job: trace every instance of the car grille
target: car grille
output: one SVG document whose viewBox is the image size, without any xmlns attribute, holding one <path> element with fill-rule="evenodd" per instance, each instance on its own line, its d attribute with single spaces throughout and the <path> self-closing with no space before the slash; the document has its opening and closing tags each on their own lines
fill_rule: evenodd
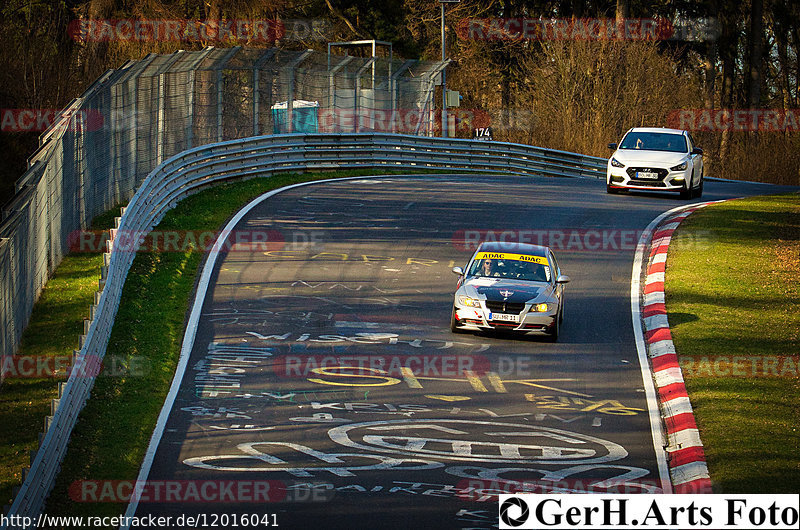
<svg viewBox="0 0 800 530">
<path fill-rule="evenodd" d="M 510 329 L 519 327 L 517 323 L 503 322 L 492 322 L 491 321 L 490 326 L 495 329 L 505 328 Z"/>
<path fill-rule="evenodd" d="M 517 303 L 498 301 L 490 301 L 486 300 L 486 307 L 490 310 L 495 313 L 512 314 L 520 314 L 523 310 L 526 304 L 522 303 Z"/>
<path fill-rule="evenodd" d="M 667 187 L 666 183 L 662 181 L 638 180 L 632 180 L 628 182 L 630 186 L 655 187 Z"/>
<path fill-rule="evenodd" d="M 629 167 L 626 171 L 631 180 L 630 184 L 635 185 L 640 185 L 644 186 L 648 185 L 657 186 L 665 179 L 668 174 L 668 170 L 663 168 L 633 167 Z M 636 173 L 640 171 L 654 172 L 658 174 L 658 178 L 654 179 L 636 179 Z"/>
</svg>

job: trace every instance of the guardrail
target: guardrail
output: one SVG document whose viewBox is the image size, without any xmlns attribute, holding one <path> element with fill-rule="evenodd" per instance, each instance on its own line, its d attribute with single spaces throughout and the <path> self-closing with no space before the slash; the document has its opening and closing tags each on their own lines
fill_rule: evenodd
<svg viewBox="0 0 800 530">
<path fill-rule="evenodd" d="M 2 209 L 0 232 L 0 363 L 16 353 L 33 307 L 43 287 L 68 250 L 69 234 L 88 227 L 94 218 L 121 203 L 129 201 L 152 169 L 172 156 L 197 146 L 281 131 L 350 133 L 374 131 L 406 134 L 415 130 L 405 118 L 416 117 L 417 132 L 433 135 L 435 112 L 421 112 L 408 109 L 431 109 L 436 85 L 446 62 L 333 56 L 310 50 L 255 49 L 236 46 L 177 52 L 165 55 L 154 54 L 106 72 L 56 116 L 51 126 L 39 137 L 39 148 L 28 158 L 28 169 L 16 182 L 15 196 Z M 302 100 L 314 102 L 322 114 L 304 112 L 294 104 Z M 6 373 L 0 370 L 0 385 Z M 390 116 L 391 120 L 374 119 Z"/>
<path fill-rule="evenodd" d="M 160 165 L 147 176 L 118 221 L 117 229 L 126 233 L 148 233 L 179 200 L 219 181 L 270 175 L 286 171 L 361 168 L 388 169 L 445 169 L 502 174 L 597 178 L 604 178 L 606 163 L 603 159 L 566 152 L 516 144 L 385 134 L 366 133 L 335 135 L 289 135 L 256 137 L 207 145 L 179 153 Z M 41 513 L 67 449 L 70 436 L 94 383 L 91 369 L 87 368 L 88 360 L 95 363 L 104 356 L 119 304 L 126 276 L 135 256 L 132 252 L 114 251 L 113 229 L 101 272 L 100 289 L 90 312 L 93 318 L 88 324 L 75 365 L 58 401 L 46 432 L 8 515 L 35 518 Z"/>
</svg>

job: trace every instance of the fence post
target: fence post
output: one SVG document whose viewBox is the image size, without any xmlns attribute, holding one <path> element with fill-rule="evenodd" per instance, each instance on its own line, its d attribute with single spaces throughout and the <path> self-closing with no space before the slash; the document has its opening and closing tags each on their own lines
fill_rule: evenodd
<svg viewBox="0 0 800 530">
<path fill-rule="evenodd" d="M 195 108 L 195 90 L 197 67 L 209 54 L 215 48 L 211 46 L 207 46 L 192 63 L 188 68 L 188 84 L 187 95 L 188 93 L 187 110 L 188 108 L 186 123 L 186 149 L 191 149 L 193 146 L 193 131 Z"/>
<path fill-rule="evenodd" d="M 336 126 L 332 132 L 338 131 L 338 119 L 336 111 L 336 77 L 339 71 L 355 59 L 351 56 L 346 56 L 335 66 L 328 71 L 329 83 L 328 103 L 327 106 L 331 115 L 333 122 Z"/>
<path fill-rule="evenodd" d="M 253 73 L 253 136 L 259 136 L 259 119 L 260 95 L 259 91 L 260 71 L 266 61 L 274 55 L 276 50 L 273 48 L 266 51 L 253 65 L 252 71 Z"/>
<path fill-rule="evenodd" d="M 166 131 L 165 119 L 167 98 L 166 93 L 167 84 L 166 77 L 171 67 L 181 56 L 185 52 L 178 49 L 166 63 L 159 68 L 158 75 L 158 95 L 157 97 L 158 103 L 156 119 L 156 165 L 160 165 L 164 159 L 164 147 Z"/>
<path fill-rule="evenodd" d="M 253 88 L 253 110 L 252 115 L 253 125 L 252 136 L 258 136 L 259 132 L 259 79 L 260 71 L 254 67 L 252 71 L 253 81 L 252 90 Z"/>
<path fill-rule="evenodd" d="M 397 116 L 394 115 L 397 111 L 397 99 L 398 79 L 400 75 L 418 61 L 412 60 L 406 60 L 397 71 L 390 76 L 391 106 L 392 133 L 397 133 Z"/>
<path fill-rule="evenodd" d="M 360 125 L 361 121 L 359 116 L 361 84 L 361 75 L 367 68 L 374 65 L 376 58 L 373 56 L 357 71 L 356 76 L 354 94 L 354 118 L 355 124 L 354 129 L 356 133 L 360 132 Z M 374 89 L 374 83 L 373 85 L 373 91 Z"/>
<path fill-rule="evenodd" d="M 216 84 L 217 92 L 217 141 L 219 142 L 223 141 L 223 90 L 224 86 L 223 77 L 223 70 L 228 62 L 241 48 L 239 45 L 231 49 L 221 60 L 215 67 L 217 76 Z"/>
</svg>

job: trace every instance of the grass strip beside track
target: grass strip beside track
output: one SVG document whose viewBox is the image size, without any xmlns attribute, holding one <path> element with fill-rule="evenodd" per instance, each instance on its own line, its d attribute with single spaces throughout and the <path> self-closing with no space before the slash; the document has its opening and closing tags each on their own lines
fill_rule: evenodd
<svg viewBox="0 0 800 530">
<path fill-rule="evenodd" d="M 670 245 L 666 273 L 666 299 L 669 322 L 707 458 L 710 474 L 716 491 L 723 493 L 796 493 L 800 488 L 800 380 L 796 363 L 800 347 L 800 194 L 741 199 L 711 206 L 694 213 L 680 225 Z"/>
<path fill-rule="evenodd" d="M 44 358 L 58 358 L 60 362 L 70 358 L 79 345 L 78 338 L 84 331 L 83 322 L 89 315 L 89 305 L 93 303 L 103 261 L 101 253 L 73 253 L 65 257 L 43 290 L 35 306 L 28 325 L 23 333 L 17 357 L 26 359 L 12 364 L 29 372 L 33 363 L 38 363 Z M 0 387 L 0 499 L 2 505 L 11 504 L 13 488 L 20 485 L 22 469 L 30 465 L 30 453 L 39 447 L 39 435 L 44 429 L 44 417 L 50 414 L 51 400 L 57 397 L 58 383 L 66 381 L 66 377 L 29 378 L 19 370 L 20 378 L 11 373 Z M 93 219 L 92 230 L 101 230 L 113 227 L 114 215 L 120 215 L 118 209 Z M 46 367 L 56 367 L 54 362 Z"/>
<path fill-rule="evenodd" d="M 159 413 L 169 388 L 178 361 L 188 307 L 195 285 L 196 275 L 205 254 L 196 248 L 184 252 L 138 252 L 128 275 L 106 355 L 137 367 L 126 376 L 97 377 L 91 396 L 73 432 L 66 457 L 44 512 L 50 515 L 112 516 L 124 514 L 128 502 L 77 502 L 83 481 L 135 481 Z M 155 230 L 160 231 L 216 231 L 247 202 L 270 190 L 294 183 L 348 176 L 402 173 L 385 171 L 359 170 L 300 174 L 285 174 L 217 186 L 200 192 L 183 200 L 167 214 Z M 98 489 L 97 493 L 102 499 L 117 493 Z M 427 171 L 424 173 L 449 173 L 445 171 Z M 120 491 L 131 491 L 123 486 Z"/>
</svg>

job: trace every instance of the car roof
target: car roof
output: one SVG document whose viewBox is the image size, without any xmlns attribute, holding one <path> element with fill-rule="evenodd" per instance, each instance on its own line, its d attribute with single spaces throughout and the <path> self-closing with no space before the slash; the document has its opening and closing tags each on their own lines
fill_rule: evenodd
<svg viewBox="0 0 800 530">
<path fill-rule="evenodd" d="M 512 253 L 536 256 L 547 257 L 548 247 L 524 243 L 491 241 L 482 243 L 476 252 L 485 252 Z"/>
<path fill-rule="evenodd" d="M 657 127 L 634 127 L 627 132 L 648 132 L 663 133 L 682 134 L 686 134 L 686 131 L 677 129 Z"/>
</svg>

